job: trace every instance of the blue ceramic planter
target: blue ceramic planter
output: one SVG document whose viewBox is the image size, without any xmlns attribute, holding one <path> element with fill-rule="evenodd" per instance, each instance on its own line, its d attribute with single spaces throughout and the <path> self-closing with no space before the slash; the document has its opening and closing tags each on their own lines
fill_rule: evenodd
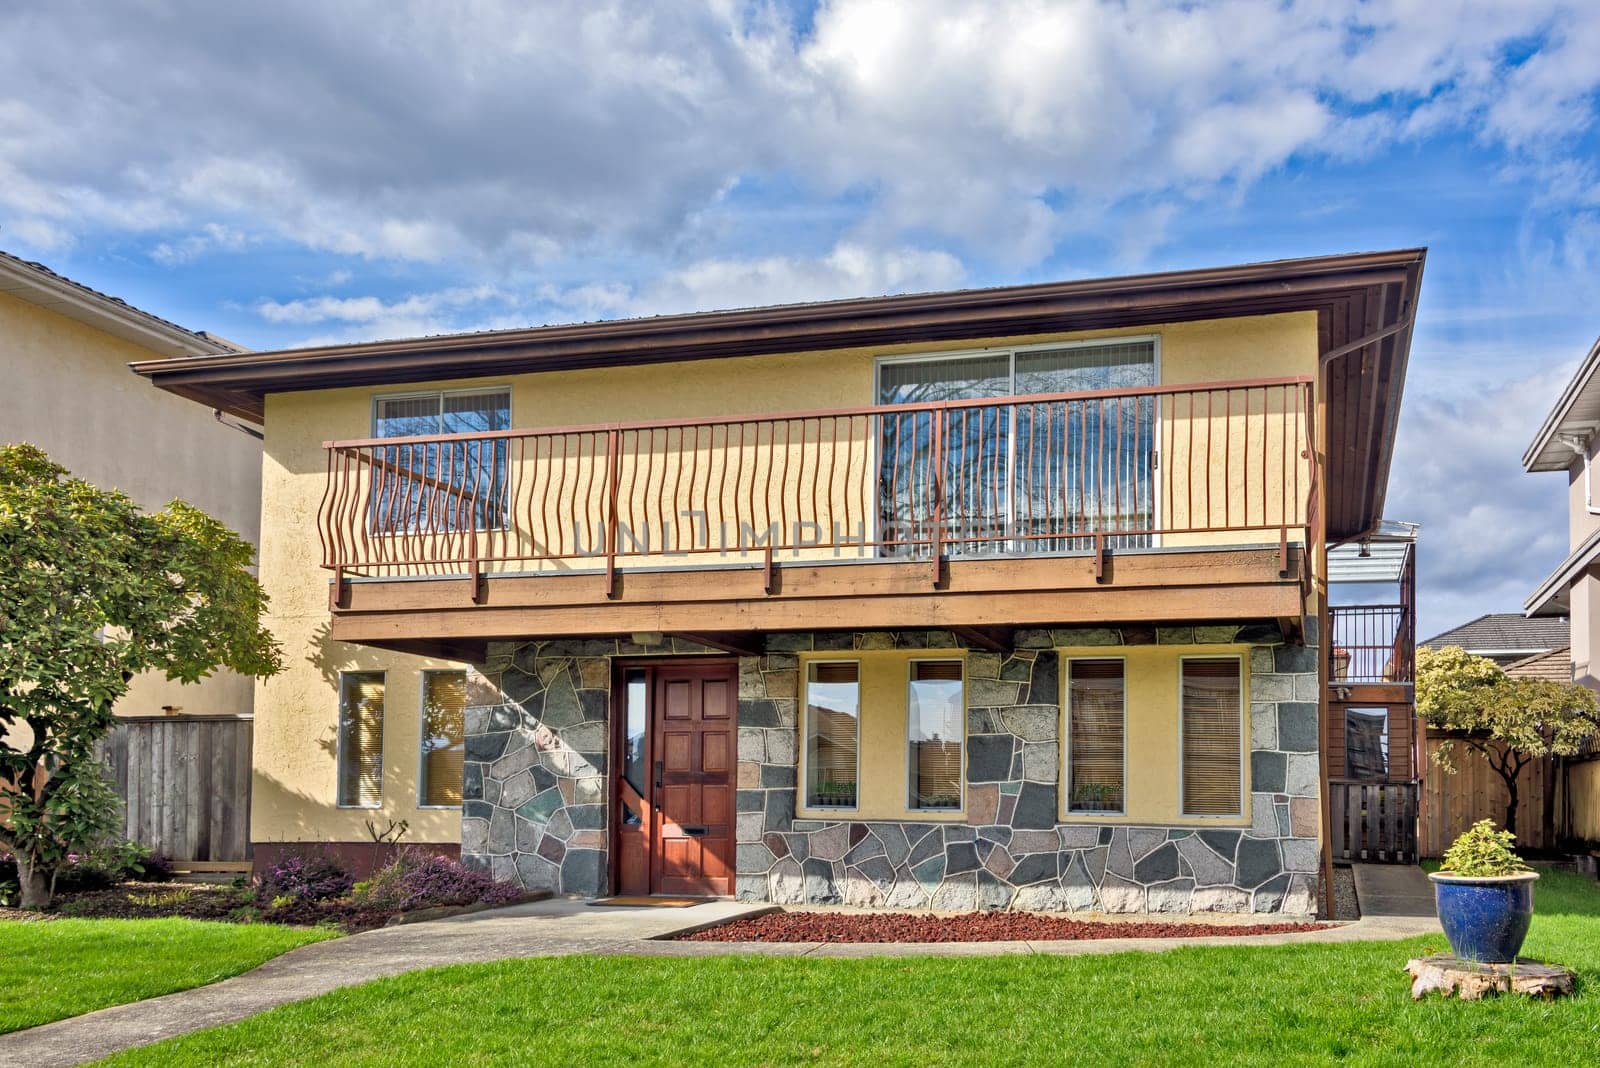
<svg viewBox="0 0 1600 1068">
<path fill-rule="evenodd" d="M 1429 875 L 1435 886 L 1438 916 L 1452 950 L 1458 958 L 1485 963 L 1506 963 L 1515 961 L 1527 933 L 1533 912 L 1534 883 L 1540 876 L 1532 872 L 1494 878 L 1467 878 L 1441 872 Z"/>
</svg>

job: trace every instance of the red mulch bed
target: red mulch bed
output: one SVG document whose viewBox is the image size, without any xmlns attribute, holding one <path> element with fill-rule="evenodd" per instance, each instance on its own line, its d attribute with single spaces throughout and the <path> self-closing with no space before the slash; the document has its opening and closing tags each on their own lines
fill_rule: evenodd
<svg viewBox="0 0 1600 1068">
<path fill-rule="evenodd" d="M 1309 923 L 1215 924 L 1157 921 L 1097 922 L 1019 912 L 980 912 L 940 916 L 931 914 L 780 911 L 747 918 L 681 936 L 683 940 L 718 941 L 858 943 L 926 943 L 1012 941 L 1061 941 L 1118 938 L 1170 938 L 1212 936 L 1241 936 L 1314 931 L 1328 925 Z"/>
</svg>

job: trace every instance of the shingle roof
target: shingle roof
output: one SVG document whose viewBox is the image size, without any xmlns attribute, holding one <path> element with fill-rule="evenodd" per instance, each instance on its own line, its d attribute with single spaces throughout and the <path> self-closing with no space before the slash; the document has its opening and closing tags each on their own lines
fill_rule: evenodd
<svg viewBox="0 0 1600 1068">
<path fill-rule="evenodd" d="M 1536 654 L 1508 665 L 1503 669 L 1506 675 L 1516 678 L 1545 679 L 1558 682 L 1573 682 L 1573 669 L 1570 647 L 1563 647 L 1548 652 Z"/>
<path fill-rule="evenodd" d="M 0 250 L 0 291 L 76 318 L 82 318 L 81 309 L 98 307 L 98 321 L 92 324 L 104 327 L 106 320 L 139 323 L 142 331 L 171 339 L 181 348 L 183 355 L 210 354 L 239 351 L 239 346 L 203 332 L 194 331 L 135 306 L 122 299 L 103 292 L 60 274 L 44 265 Z M 62 303 L 62 293 L 77 295 Z"/>
<path fill-rule="evenodd" d="M 1436 649 L 1448 646 L 1458 646 L 1469 652 L 1542 653 L 1570 645 L 1569 624 L 1566 618 L 1528 618 L 1519 613 L 1488 613 L 1467 623 L 1429 638 L 1418 644 Z"/>
</svg>

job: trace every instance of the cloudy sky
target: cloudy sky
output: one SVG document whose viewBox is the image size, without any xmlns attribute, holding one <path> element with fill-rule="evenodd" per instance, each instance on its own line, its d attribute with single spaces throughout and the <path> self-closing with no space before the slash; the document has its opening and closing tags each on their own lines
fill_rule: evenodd
<svg viewBox="0 0 1600 1068">
<path fill-rule="evenodd" d="M 0 8 L 0 245 L 180 322 L 257 348 L 831 297 L 1036 281 L 1414 245 L 1431 248 L 1390 500 L 1389 516 L 1423 522 L 1424 634 L 1491 610 L 1512 610 L 1565 552 L 1561 478 L 1520 474 L 1521 449 L 1600 327 L 1600 5 L 1590 0 L 967 2 L 679 3 L 86 3 L 10 0 Z"/>
</svg>

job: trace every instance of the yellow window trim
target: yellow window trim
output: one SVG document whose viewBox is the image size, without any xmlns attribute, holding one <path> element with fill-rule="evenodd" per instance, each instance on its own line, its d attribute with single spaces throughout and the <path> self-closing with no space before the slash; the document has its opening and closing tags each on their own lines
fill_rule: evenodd
<svg viewBox="0 0 1600 1068">
<path fill-rule="evenodd" d="M 967 817 L 966 748 L 970 694 L 970 668 L 966 649 L 940 649 L 814 651 L 799 654 L 797 696 L 798 745 L 796 787 L 796 818 L 840 822 L 871 822 L 875 821 L 964 823 Z M 962 663 L 962 729 L 961 808 L 926 810 L 909 808 L 909 685 L 914 662 L 955 660 Z M 860 707 L 858 752 L 857 803 L 856 808 L 813 808 L 806 805 L 808 716 L 807 679 L 811 663 L 855 663 L 859 665 Z M 867 793 L 868 782 L 882 783 L 887 769 L 900 803 L 870 802 Z M 891 746 L 897 746 L 898 757 L 883 756 Z M 873 707 L 890 709 L 889 713 L 868 711 Z M 891 686 L 887 683 L 890 676 L 899 681 Z M 885 670 L 899 663 L 899 671 Z"/>
<path fill-rule="evenodd" d="M 1065 824 L 1240 828 L 1252 826 L 1252 789 L 1249 741 L 1251 697 L 1250 644 L 1119 645 L 1059 647 L 1058 696 L 1058 821 Z M 1183 660 L 1197 658 L 1237 658 L 1241 668 L 1241 814 L 1222 816 L 1191 816 L 1182 813 L 1181 688 Z M 1124 661 L 1124 813 L 1073 813 L 1068 811 L 1069 754 L 1068 733 L 1070 660 L 1117 659 Z M 1165 694 L 1170 699 L 1152 702 L 1151 690 Z"/>
</svg>

